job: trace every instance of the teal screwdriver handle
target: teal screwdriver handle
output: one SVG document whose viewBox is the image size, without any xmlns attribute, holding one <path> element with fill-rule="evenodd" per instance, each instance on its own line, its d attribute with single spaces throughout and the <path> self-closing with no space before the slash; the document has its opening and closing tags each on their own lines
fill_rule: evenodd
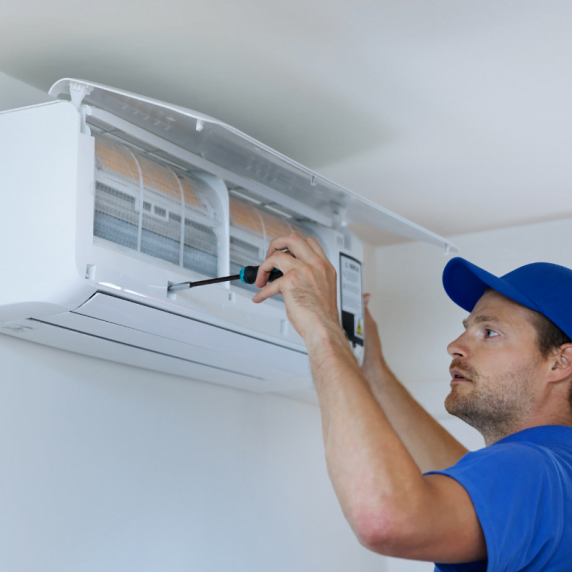
<svg viewBox="0 0 572 572">
<path fill-rule="evenodd" d="M 259 267 L 260 266 L 246 266 L 240 270 L 240 279 L 243 283 L 248 284 L 253 284 L 255 283 Z M 280 270 L 274 269 L 271 273 L 268 281 L 271 282 L 283 276 L 283 274 Z"/>
</svg>

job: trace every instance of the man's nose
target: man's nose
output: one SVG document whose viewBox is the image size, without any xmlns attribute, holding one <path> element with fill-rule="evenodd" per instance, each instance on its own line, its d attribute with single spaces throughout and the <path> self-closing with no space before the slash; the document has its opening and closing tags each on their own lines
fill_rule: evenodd
<svg viewBox="0 0 572 572">
<path fill-rule="evenodd" d="M 468 346 L 465 332 L 455 340 L 448 345 L 447 351 L 451 357 L 466 358 L 470 357 L 470 350 Z"/>
</svg>

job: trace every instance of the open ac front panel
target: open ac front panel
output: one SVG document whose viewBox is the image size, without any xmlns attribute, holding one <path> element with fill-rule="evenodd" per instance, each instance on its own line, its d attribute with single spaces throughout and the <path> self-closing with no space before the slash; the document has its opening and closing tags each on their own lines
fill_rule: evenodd
<svg viewBox="0 0 572 572">
<path fill-rule="evenodd" d="M 293 232 L 317 238 L 340 276 L 339 303 L 343 325 L 359 358 L 363 352 L 361 263 L 363 255 L 361 243 L 347 228 L 328 228 L 295 209 L 276 203 L 276 194 L 249 188 L 244 179 L 227 172 L 192 153 L 102 109 L 92 108 L 86 122 L 70 102 L 56 102 L 0 114 L 1 188 L 6 199 L 1 222 L 4 284 L 0 302 L 0 332 L 24 339 L 122 363 L 254 391 L 291 392 L 311 390 L 312 384 L 304 343 L 287 320 L 283 302 L 278 298 L 256 306 L 251 301 L 253 287 L 228 283 L 168 294 L 168 284 L 231 274 L 243 266 L 261 264 L 271 238 Z"/>
</svg>

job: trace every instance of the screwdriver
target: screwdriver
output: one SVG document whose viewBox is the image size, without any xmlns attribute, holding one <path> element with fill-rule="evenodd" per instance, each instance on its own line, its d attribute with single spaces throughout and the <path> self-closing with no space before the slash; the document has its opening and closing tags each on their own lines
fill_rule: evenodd
<svg viewBox="0 0 572 572">
<path fill-rule="evenodd" d="M 246 266 L 240 270 L 240 274 L 194 282 L 184 282 L 168 286 L 168 291 L 174 292 L 199 286 L 224 282 L 228 281 L 239 280 L 245 284 L 255 284 L 259 266 Z M 283 274 L 279 269 L 274 269 L 271 273 L 268 282 L 272 282 L 277 279 L 283 276 Z"/>
</svg>

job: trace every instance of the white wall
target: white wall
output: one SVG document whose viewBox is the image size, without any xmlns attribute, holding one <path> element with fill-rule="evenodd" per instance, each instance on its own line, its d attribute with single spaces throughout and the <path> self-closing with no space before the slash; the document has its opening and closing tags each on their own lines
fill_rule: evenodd
<svg viewBox="0 0 572 572">
<path fill-rule="evenodd" d="M 0 570 L 8 572 L 43 572 L 184 571 L 219 572 L 316 571 L 383 571 L 382 558 L 361 549 L 343 518 L 326 474 L 318 408 L 281 397 L 256 395 L 76 355 L 0 335 L 0 460 Z"/>
<path fill-rule="evenodd" d="M 15 79 L 1 72 L 0 73 L 0 112 L 5 110 L 28 106 L 46 102 L 52 100 L 51 96 L 44 92 Z"/>
<path fill-rule="evenodd" d="M 384 559 L 360 547 L 341 513 L 326 472 L 318 407 L 282 397 L 257 395 L 97 360 L 0 335 L 0 571 L 5 572 L 122 572 L 190 571 L 195 572 L 347 572 L 384 572 Z M 47 101 L 48 96 L 0 73 L 0 110 Z"/>
</svg>

